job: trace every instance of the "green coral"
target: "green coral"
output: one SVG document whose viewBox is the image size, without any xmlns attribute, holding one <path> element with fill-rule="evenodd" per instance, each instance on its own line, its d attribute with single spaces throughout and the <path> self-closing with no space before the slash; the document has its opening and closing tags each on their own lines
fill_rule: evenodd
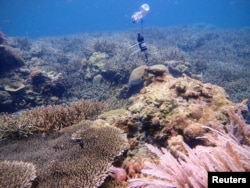
<svg viewBox="0 0 250 188">
<path fill-rule="evenodd" d="M 89 62 L 93 65 L 98 65 L 103 63 L 103 60 L 107 58 L 109 56 L 105 53 L 99 52 L 94 52 L 90 58 L 89 57 Z"/>
<path fill-rule="evenodd" d="M 120 116 L 126 115 L 126 111 L 127 113 L 126 109 L 124 109 L 120 108 L 122 109 L 117 109 L 108 111 L 103 113 L 104 114 L 99 115 L 98 118 L 106 120 L 108 123 L 113 124 L 117 118 L 122 117 Z"/>
</svg>

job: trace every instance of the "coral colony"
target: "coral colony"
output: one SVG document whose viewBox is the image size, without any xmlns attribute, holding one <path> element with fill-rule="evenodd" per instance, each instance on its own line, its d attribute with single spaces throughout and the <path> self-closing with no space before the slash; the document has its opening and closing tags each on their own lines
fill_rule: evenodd
<svg viewBox="0 0 250 188">
<path fill-rule="evenodd" d="M 216 29 L 202 25 L 178 26 L 164 29 L 156 28 L 145 28 L 148 37 L 147 41 L 150 45 L 147 56 L 150 67 L 145 62 L 145 54 L 138 52 L 134 53 L 131 47 L 136 39 L 132 31 L 115 33 L 86 34 L 57 37 L 48 37 L 35 40 L 21 37 L 8 37 L 0 32 L 0 183 L 0 187 L 42 187 L 126 188 L 195 187 L 200 188 L 207 187 L 210 176 L 213 183 L 237 182 L 243 185 L 246 181 L 245 177 L 224 179 L 211 172 L 250 172 L 250 116 L 248 111 L 250 87 L 248 87 L 250 74 L 249 32 L 243 30 L 235 31 Z M 241 51 L 237 51 L 236 45 L 241 46 Z"/>
</svg>

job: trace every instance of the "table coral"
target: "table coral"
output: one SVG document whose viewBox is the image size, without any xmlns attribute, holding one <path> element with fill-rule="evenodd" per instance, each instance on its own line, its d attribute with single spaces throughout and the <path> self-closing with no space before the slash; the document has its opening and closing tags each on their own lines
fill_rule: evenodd
<svg viewBox="0 0 250 188">
<path fill-rule="evenodd" d="M 0 151 L 1 149 L 0 161 L 5 160 L 21 160 L 31 162 L 36 166 L 38 178 L 35 181 L 38 187 L 96 187 L 100 186 L 108 175 L 108 173 L 112 165 L 114 158 L 122 153 L 128 145 L 126 135 L 123 131 L 104 122 L 104 120 L 98 121 L 83 121 L 70 127 L 64 128 L 59 132 L 47 135 L 48 136 L 35 135 L 26 139 L 18 140 L 7 140 L 3 142 L 0 142 Z M 102 121 L 103 125 L 99 126 Z"/>
<path fill-rule="evenodd" d="M 86 119 L 96 118 L 99 113 L 105 108 L 105 104 L 100 102 L 95 102 L 84 100 L 80 100 L 69 105 L 54 105 L 42 106 L 38 107 L 28 110 L 23 111 L 17 115 L 18 114 L 0 114 L 0 140 L 8 138 L 15 138 L 26 137 L 36 132 L 40 132 L 47 133 L 60 130 L 64 127 L 70 126 L 83 120 Z"/>
</svg>

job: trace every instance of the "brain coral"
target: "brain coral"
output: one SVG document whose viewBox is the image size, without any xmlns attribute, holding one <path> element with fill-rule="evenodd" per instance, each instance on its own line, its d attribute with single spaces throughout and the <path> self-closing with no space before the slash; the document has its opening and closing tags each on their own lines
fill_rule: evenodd
<svg viewBox="0 0 250 188">
<path fill-rule="evenodd" d="M 59 132 L 48 135 L 44 137 L 35 135 L 26 139 L 18 140 L 7 140 L 0 143 L 0 149 L 1 151 L 0 160 L 20 160 L 30 162 L 36 165 L 37 169 L 38 178 L 36 179 L 37 187 L 81 187 L 92 188 L 100 186 L 106 177 L 114 159 L 117 156 L 127 148 L 127 139 L 125 134 L 119 129 L 110 125 L 103 120 L 99 120 L 97 123 L 94 121 L 83 121 L 70 127 L 63 129 Z"/>
</svg>

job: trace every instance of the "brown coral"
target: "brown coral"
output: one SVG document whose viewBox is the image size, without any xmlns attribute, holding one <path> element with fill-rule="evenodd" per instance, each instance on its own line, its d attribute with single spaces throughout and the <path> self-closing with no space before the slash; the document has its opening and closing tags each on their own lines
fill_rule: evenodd
<svg viewBox="0 0 250 188">
<path fill-rule="evenodd" d="M 108 125 L 105 123 L 100 126 L 100 121 L 97 126 L 95 121 L 84 121 L 69 127 L 65 128 L 60 131 L 60 133 L 54 133 L 43 137 L 37 136 L 32 136 L 24 140 L 14 141 L 16 140 L 7 140 L 1 143 L 0 142 L 1 153 L 0 160 L 15 160 L 17 159 L 32 162 L 37 166 L 37 171 L 38 177 L 36 181 L 38 187 L 97 187 L 101 185 L 108 173 L 115 157 L 121 154 L 127 146 L 127 139 L 125 134 L 118 128 Z"/>
<path fill-rule="evenodd" d="M 9 114 L 2 114 L 0 117 L 0 140 L 9 137 L 26 136 L 35 132 L 49 132 L 62 129 L 64 127 L 72 125 L 81 121 L 81 120 L 95 118 L 105 107 L 104 103 L 87 101 L 85 100 L 80 100 L 69 105 L 51 105 L 38 107 L 33 109 L 24 111 L 18 116 Z"/>
<path fill-rule="evenodd" d="M 174 78 L 169 75 L 162 76 L 164 81 L 156 81 L 145 87 L 144 92 L 134 98 L 134 102 L 128 109 L 130 116 L 136 121 L 142 123 L 147 134 L 149 134 L 153 139 L 153 141 L 157 141 L 166 146 L 167 140 L 170 136 L 175 136 L 176 134 L 180 134 L 188 141 L 193 141 L 196 137 L 203 136 L 205 131 L 199 127 L 205 124 L 221 130 L 224 129 L 222 125 L 226 123 L 228 118 L 225 113 L 226 109 L 233 107 L 238 108 L 236 104 L 228 100 L 228 97 L 223 88 L 208 83 L 204 83 L 201 81 L 193 79 L 185 75 L 178 78 Z"/>
<path fill-rule="evenodd" d="M 114 50 L 117 46 L 117 44 L 116 43 L 105 40 L 98 40 L 95 42 L 93 47 L 96 52 L 100 52 L 108 54 L 109 56 L 113 56 L 114 54 Z"/>
<path fill-rule="evenodd" d="M 0 188 L 13 187 L 28 188 L 32 186 L 32 183 L 36 177 L 36 170 L 35 166 L 31 163 L 20 161 L 8 161 L 4 160 L 6 161 L 0 161 Z"/>
</svg>

